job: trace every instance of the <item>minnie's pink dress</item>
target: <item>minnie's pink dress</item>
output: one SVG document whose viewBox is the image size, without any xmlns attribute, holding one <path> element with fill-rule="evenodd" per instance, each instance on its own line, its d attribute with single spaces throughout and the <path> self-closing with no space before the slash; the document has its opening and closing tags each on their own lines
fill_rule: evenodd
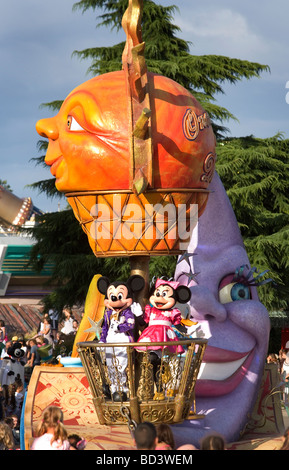
<svg viewBox="0 0 289 470">
<path fill-rule="evenodd" d="M 181 321 L 181 312 L 176 308 L 167 310 L 163 310 L 146 305 L 143 319 L 149 326 L 144 330 L 138 340 L 138 342 L 159 342 L 178 341 L 178 338 L 171 325 L 178 325 Z M 173 345 L 171 346 L 167 346 L 168 351 L 172 353 L 183 353 L 185 349 L 180 345 Z M 162 349 L 163 346 L 154 345 L 149 347 L 150 350 L 155 350 Z M 138 346 L 136 350 L 146 350 L 147 348 Z"/>
</svg>

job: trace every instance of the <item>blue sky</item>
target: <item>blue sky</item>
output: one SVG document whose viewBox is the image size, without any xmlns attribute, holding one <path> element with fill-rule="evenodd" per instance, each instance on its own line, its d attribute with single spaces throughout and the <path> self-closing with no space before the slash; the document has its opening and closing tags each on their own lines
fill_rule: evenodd
<svg viewBox="0 0 289 470">
<path fill-rule="evenodd" d="M 1 66 L 0 83 L 1 136 L 0 141 L 1 168 L 0 179 L 8 181 L 17 197 L 31 197 L 35 205 L 46 212 L 66 207 L 66 201 L 50 200 L 27 187 L 30 183 L 50 177 L 50 170 L 35 166 L 29 159 L 38 155 L 37 147 L 38 135 L 34 127 L 38 120 L 52 115 L 49 110 L 40 108 L 41 104 L 66 97 L 71 90 L 91 77 L 86 74 L 90 63 L 71 56 L 73 51 L 96 46 L 111 45 L 125 39 L 124 32 L 120 31 L 117 36 L 109 30 L 95 28 L 97 12 L 87 11 L 84 15 L 79 11 L 72 12 L 73 0 L 51 0 L 44 2 L 37 0 L 12 0 L 2 3 L 0 13 L 0 62 Z M 227 108 L 239 119 L 225 124 L 230 128 L 232 136 L 254 135 L 261 138 L 270 137 L 281 131 L 289 139 L 289 105 L 286 101 L 286 95 L 289 91 L 289 0 L 259 0 L 254 2 L 247 0 L 204 0 L 200 2 L 193 0 L 159 1 L 164 5 L 177 5 L 180 11 L 175 13 L 175 22 L 181 29 L 178 36 L 192 43 L 191 54 L 216 54 L 243 59 L 269 65 L 272 72 L 262 74 L 261 78 L 242 81 L 235 85 L 224 85 L 225 95 L 218 96 L 218 104 Z"/>
</svg>

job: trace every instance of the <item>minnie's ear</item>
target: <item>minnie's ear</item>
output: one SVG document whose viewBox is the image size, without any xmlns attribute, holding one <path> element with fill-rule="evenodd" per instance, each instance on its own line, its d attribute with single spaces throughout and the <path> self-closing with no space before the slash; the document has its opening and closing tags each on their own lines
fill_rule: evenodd
<svg viewBox="0 0 289 470">
<path fill-rule="evenodd" d="M 127 284 L 132 292 L 138 292 L 142 290 L 145 286 L 145 281 L 143 277 L 139 275 L 133 275 L 127 280 Z"/>
<path fill-rule="evenodd" d="M 103 276 L 99 278 L 97 282 L 97 287 L 100 293 L 106 295 L 108 287 L 110 284 L 110 280 L 106 277 Z"/>
<path fill-rule="evenodd" d="M 191 296 L 191 292 L 189 288 L 185 286 L 178 286 L 176 290 L 175 291 L 177 295 L 177 301 L 180 303 L 186 303 L 190 300 Z"/>
</svg>

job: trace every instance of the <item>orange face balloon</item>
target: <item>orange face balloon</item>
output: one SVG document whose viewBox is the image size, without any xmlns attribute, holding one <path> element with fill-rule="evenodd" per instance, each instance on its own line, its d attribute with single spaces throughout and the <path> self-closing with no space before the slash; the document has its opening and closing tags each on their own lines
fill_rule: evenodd
<svg viewBox="0 0 289 470">
<path fill-rule="evenodd" d="M 130 189 L 130 139 L 128 98 L 124 72 L 120 71 L 98 76 L 80 85 L 70 93 L 63 103 L 59 112 L 55 117 L 38 121 L 36 128 L 39 134 L 50 139 L 45 161 L 51 168 L 51 174 L 56 177 L 56 188 L 62 192 L 98 190 L 123 190 Z M 153 187 L 157 189 L 180 188 L 206 188 L 213 174 L 215 155 L 215 138 L 207 114 L 191 94 L 177 83 L 165 77 L 149 73 L 151 110 L 153 115 L 151 132 L 153 145 Z"/>
</svg>

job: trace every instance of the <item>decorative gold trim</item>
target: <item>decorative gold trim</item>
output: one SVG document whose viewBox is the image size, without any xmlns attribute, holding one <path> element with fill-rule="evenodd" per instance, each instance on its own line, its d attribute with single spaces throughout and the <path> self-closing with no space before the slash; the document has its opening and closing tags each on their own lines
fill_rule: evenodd
<svg viewBox="0 0 289 470">
<path fill-rule="evenodd" d="M 90 386 L 97 415 L 100 423 L 109 425 L 114 424 L 124 424 L 127 416 L 137 423 L 144 421 L 174 423 L 178 423 L 188 419 L 198 419 L 204 417 L 196 414 L 195 387 L 200 367 L 208 340 L 194 339 L 180 341 L 153 343 L 141 343 L 145 350 L 137 351 L 140 343 L 110 343 L 84 342 L 76 344 Z M 107 347 L 111 358 L 116 354 L 116 348 L 124 348 L 128 359 L 126 371 L 126 377 L 127 397 L 126 401 L 115 402 L 107 393 L 112 387 L 122 393 L 124 385 L 119 375 L 120 371 L 117 356 L 108 366 L 106 360 L 106 351 Z M 161 361 L 159 369 L 160 373 L 153 378 L 152 367 L 149 357 L 150 348 L 157 345 L 162 349 Z M 168 353 L 167 347 L 180 345 L 186 348 L 186 355 Z M 156 387 L 162 389 L 163 399 L 156 399 Z M 123 406 L 126 410 L 125 414 L 121 412 Z"/>
<path fill-rule="evenodd" d="M 144 54 L 145 44 L 142 40 L 141 20 L 143 9 L 143 0 L 129 0 L 128 7 L 122 19 L 122 26 L 126 34 L 126 42 L 122 57 L 123 68 L 126 77 L 128 100 L 128 111 L 130 131 L 129 135 L 130 141 L 130 154 L 131 158 L 130 171 L 130 186 L 132 190 L 138 194 L 145 192 L 148 187 L 153 187 L 152 147 L 151 128 L 150 124 L 152 117 L 150 102 L 149 85 L 147 70 Z"/>
</svg>

